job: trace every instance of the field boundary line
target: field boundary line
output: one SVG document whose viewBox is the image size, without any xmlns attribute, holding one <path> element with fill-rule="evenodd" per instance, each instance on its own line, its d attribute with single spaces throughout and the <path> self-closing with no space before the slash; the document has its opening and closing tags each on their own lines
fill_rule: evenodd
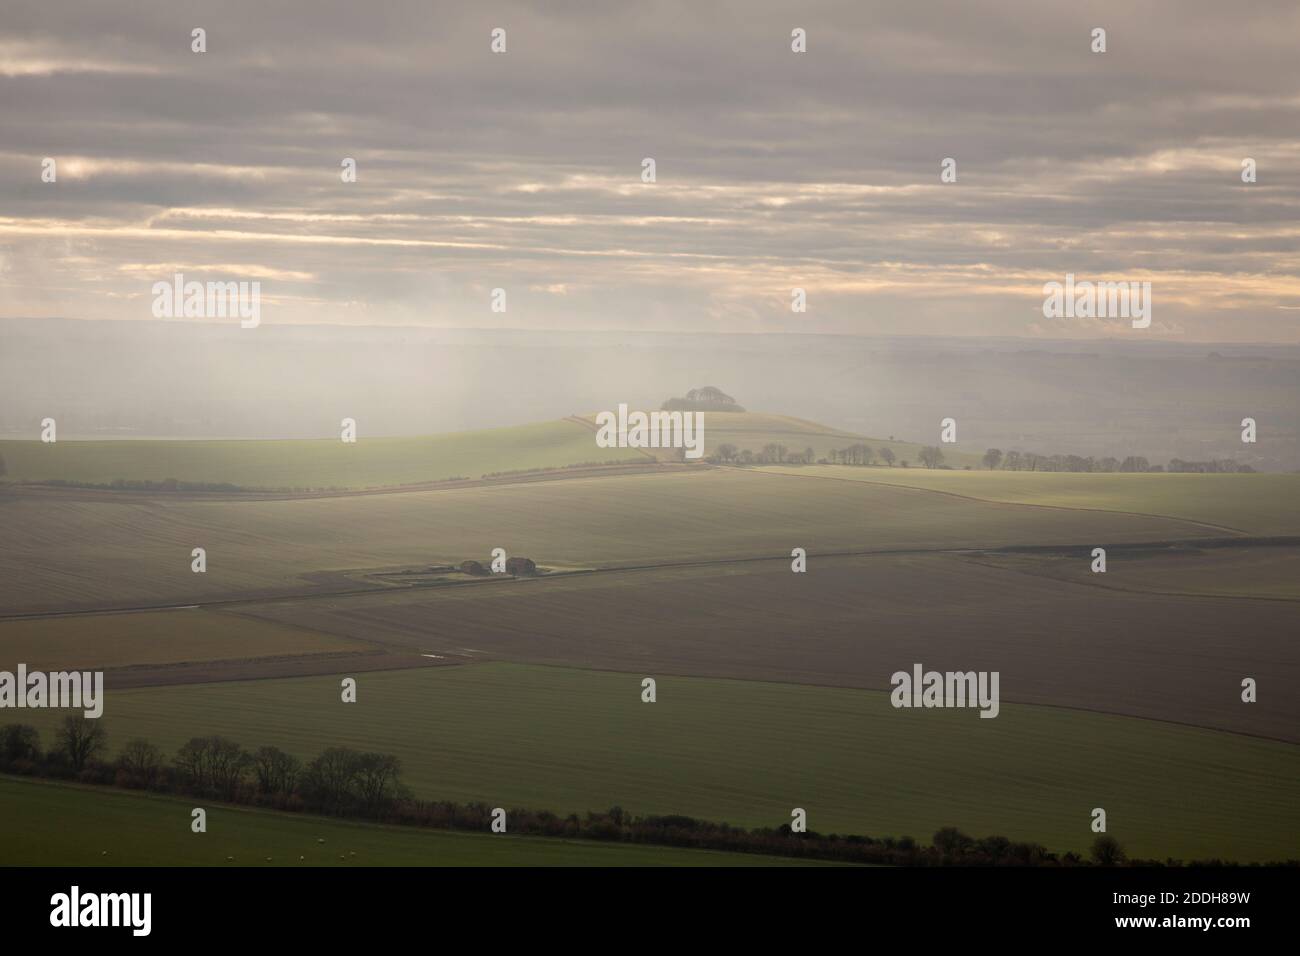
<svg viewBox="0 0 1300 956">
<path fill-rule="evenodd" d="M 1200 598 L 1220 600 L 1271 601 L 1287 603 L 1300 603 L 1300 597 L 1287 597 L 1258 595 L 1183 592 L 1152 589 L 1141 589 L 1101 583 L 1090 580 L 1074 580 L 1024 568 L 1013 568 L 991 563 L 980 558 L 984 555 L 1003 552 L 987 551 L 953 555 L 989 569 L 1021 574 L 1038 579 L 1135 595 L 1155 595 L 1179 598 Z"/>
</svg>

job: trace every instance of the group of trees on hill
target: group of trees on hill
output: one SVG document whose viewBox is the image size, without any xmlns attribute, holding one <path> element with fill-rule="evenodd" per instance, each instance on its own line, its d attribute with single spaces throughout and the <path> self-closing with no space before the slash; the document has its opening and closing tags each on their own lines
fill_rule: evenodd
<svg viewBox="0 0 1300 956">
<path fill-rule="evenodd" d="M 661 411 L 711 411 L 744 412 L 744 408 L 738 405 L 731 396 L 712 386 L 706 386 L 701 388 L 692 389 L 683 397 L 670 398 L 662 404 Z"/>
<path fill-rule="evenodd" d="M 136 789 L 411 826 L 488 832 L 494 812 L 488 804 L 416 800 L 400 781 L 401 763 L 396 756 L 332 746 L 307 763 L 271 745 L 249 750 L 222 736 L 195 737 L 179 748 L 169 761 L 150 741 L 138 737 L 128 741 L 115 760 L 107 760 L 108 738 L 103 721 L 72 715 L 59 726 L 54 750 L 42 752 L 38 731 L 26 724 L 0 726 L 0 771 Z M 1072 852 L 1056 854 L 1037 844 L 998 836 L 975 838 L 951 826 L 936 831 L 928 847 L 907 836 L 896 838 L 792 831 L 790 824 L 748 829 L 679 815 L 635 816 L 616 806 L 606 811 L 562 816 L 553 812 L 514 808 L 507 811 L 508 833 L 759 853 L 861 863 L 921 866 L 985 865 L 1066 866 L 1161 865 L 1161 861 L 1129 861 L 1119 843 L 1105 834 L 1095 839 L 1088 858 Z M 1181 865 L 1180 861 L 1166 860 L 1165 865 Z"/>
</svg>

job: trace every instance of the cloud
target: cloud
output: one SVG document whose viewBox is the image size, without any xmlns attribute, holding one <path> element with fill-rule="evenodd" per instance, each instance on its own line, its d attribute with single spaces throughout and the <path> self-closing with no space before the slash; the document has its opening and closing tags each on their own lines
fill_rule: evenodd
<svg viewBox="0 0 1300 956">
<path fill-rule="evenodd" d="M 1300 86 L 1292 39 L 1300 30 L 1300 7 L 1276 1 L 1238 9 L 1200 0 L 1090 4 L 1085 11 L 1022 0 L 986 3 L 659 2 L 631 5 L 393 3 L 383 6 L 295 0 L 276 5 L 145 2 L 109 9 L 15 0 L 0 34 L 0 179 L 0 253 L 10 265 L 0 284 L 0 314 L 148 318 L 132 295 L 141 263 L 242 263 L 263 273 L 282 307 L 267 321 L 486 323 L 491 315 L 483 289 L 508 288 L 512 318 L 536 328 L 600 327 L 1004 335 L 1035 334 L 1040 284 L 1066 273 L 1152 279 L 1168 323 L 1148 335 L 1203 339 L 1300 339 L 1287 311 L 1296 296 Z M 508 54 L 492 55 L 487 40 L 495 25 L 508 29 Z M 789 312 L 790 284 L 809 289 L 809 312 Z M 1089 53 L 1090 28 L 1108 28 L 1108 53 Z M 208 53 L 190 53 L 190 29 L 207 29 Z M 790 53 L 792 27 L 808 30 L 808 53 Z M 41 159 L 58 160 L 58 183 L 40 182 Z M 957 159 L 957 183 L 940 183 L 939 162 Z M 1241 183 L 1240 161 L 1255 158 L 1260 181 Z M 641 159 L 656 158 L 658 182 L 641 182 Z M 341 182 L 342 159 L 357 160 L 357 182 Z M 1061 334 L 1110 334 L 1081 327 Z"/>
</svg>

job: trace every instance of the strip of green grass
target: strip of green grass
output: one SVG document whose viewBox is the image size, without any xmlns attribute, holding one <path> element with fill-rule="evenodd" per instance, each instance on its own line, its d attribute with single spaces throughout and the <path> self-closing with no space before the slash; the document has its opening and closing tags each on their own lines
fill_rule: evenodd
<svg viewBox="0 0 1300 956">
<path fill-rule="evenodd" d="M 60 480 L 103 485 L 116 479 L 160 481 L 170 477 L 185 482 L 227 483 L 246 488 L 345 488 L 354 489 L 412 484 L 460 477 L 476 479 L 490 473 L 615 460 L 645 460 L 635 449 L 597 448 L 593 432 L 574 422 L 554 421 L 520 426 L 434 436 L 401 438 L 365 437 L 363 421 L 361 436 L 354 445 L 337 440 L 191 441 L 60 441 L 49 445 L 36 441 L 1 441 L 0 450 L 8 466 L 8 479 L 16 481 Z"/>
<path fill-rule="evenodd" d="M 0 866 L 489 866 L 718 866 L 815 865 L 810 861 L 734 853 L 493 834 L 477 834 L 372 825 L 275 812 L 207 804 L 207 833 L 191 832 L 191 811 L 198 802 L 99 788 L 88 788 L 0 776 Z"/>
<path fill-rule="evenodd" d="M 885 693 L 768 683 L 657 676 L 658 703 L 641 703 L 641 675 L 501 664 L 358 675 L 358 703 L 341 704 L 338 676 L 111 691 L 103 718 L 117 747 L 138 734 L 171 751 L 192 736 L 220 733 L 251 747 L 272 743 L 306 758 L 332 745 L 390 752 L 402 757 L 404 781 L 420 796 L 552 810 L 564 814 L 619 805 L 634 813 L 678 813 L 745 826 L 778 826 L 802 806 L 816 831 L 916 837 L 924 841 L 943 825 L 1041 843 L 1054 850 L 1087 850 L 1092 808 L 1106 808 L 1110 830 L 1132 854 L 1158 858 L 1226 858 L 1247 862 L 1300 856 L 1300 747 L 1166 723 L 1062 709 L 1004 704 L 998 719 L 980 719 L 974 710 L 895 710 Z M 30 711 L 47 739 L 60 716 L 54 711 Z"/>
</svg>

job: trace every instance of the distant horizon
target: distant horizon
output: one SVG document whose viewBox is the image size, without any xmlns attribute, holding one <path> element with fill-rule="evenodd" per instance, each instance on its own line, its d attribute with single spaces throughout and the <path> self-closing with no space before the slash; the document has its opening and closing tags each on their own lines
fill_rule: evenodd
<svg viewBox="0 0 1300 956">
<path fill-rule="evenodd" d="M 850 332 L 807 330 L 679 330 L 670 328 L 572 327 L 559 326 L 542 329 L 523 326 L 494 326 L 319 322 L 263 322 L 262 328 L 408 332 L 413 331 L 469 333 L 488 335 L 527 333 L 542 335 L 657 335 L 679 337 L 801 337 L 972 343 L 1020 342 L 1036 345 L 1065 345 L 1081 347 L 1096 345 L 1116 345 L 1128 349 L 1175 347 L 1219 347 L 1237 349 L 1256 347 L 1274 347 L 1300 350 L 1300 341 L 1266 340 L 1212 340 L 1165 338 L 1141 341 L 1115 336 L 1061 338 L 1031 335 L 1005 335 L 932 333 Z M 217 320 L 61 316 L 0 316 L 0 322 L 56 322 L 162 324 L 178 327 L 190 326 L 214 330 L 228 328 L 230 323 Z"/>
</svg>

